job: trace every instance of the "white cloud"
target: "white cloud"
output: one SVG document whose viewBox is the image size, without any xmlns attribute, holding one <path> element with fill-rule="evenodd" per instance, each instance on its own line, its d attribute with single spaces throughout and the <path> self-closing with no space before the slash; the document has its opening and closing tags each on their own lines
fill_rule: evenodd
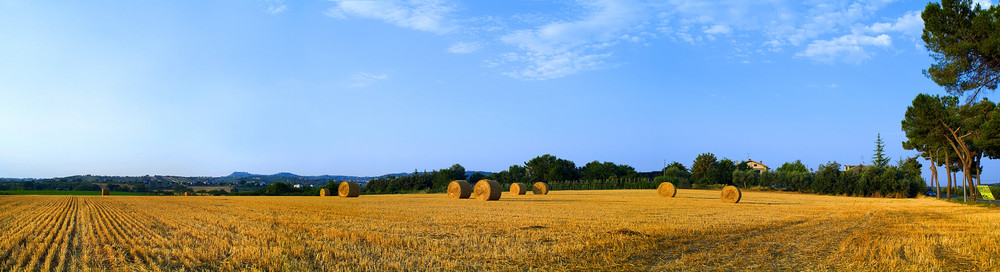
<svg viewBox="0 0 1000 272">
<path fill-rule="evenodd" d="M 262 5 L 262 11 L 267 14 L 272 15 L 276 15 L 287 11 L 288 7 L 284 4 L 284 0 L 258 0 Z"/>
<path fill-rule="evenodd" d="M 978 4 L 982 7 L 980 8 L 986 9 L 992 6 L 993 5 L 991 0 L 973 0 L 974 4 Z"/>
<path fill-rule="evenodd" d="M 825 62 L 859 63 L 875 56 L 870 50 L 891 48 L 893 38 L 916 42 L 923 27 L 919 11 L 909 12 L 884 22 L 874 21 L 893 0 L 792 1 L 774 0 L 749 1 L 729 0 L 710 1 L 696 0 L 585 0 L 567 1 L 578 6 L 567 8 L 555 18 L 542 13 L 513 14 L 506 17 L 491 15 L 469 18 L 457 17 L 456 6 L 446 0 L 396 0 L 374 1 L 334 0 L 335 6 L 326 11 L 327 15 L 336 18 L 368 18 L 411 29 L 446 35 L 453 40 L 477 40 L 451 43 L 445 50 L 456 55 L 477 52 L 488 46 L 490 41 L 498 41 L 513 48 L 486 61 L 488 66 L 512 77 L 528 80 L 541 80 L 557 78 L 585 71 L 599 70 L 615 66 L 616 51 L 625 46 L 649 46 L 657 39 L 695 44 L 729 42 L 732 50 L 719 50 L 720 54 L 749 58 L 753 56 L 794 52 L 797 57 Z"/>
<path fill-rule="evenodd" d="M 709 34 L 729 34 L 733 31 L 730 27 L 722 25 L 715 25 L 711 27 L 705 30 L 704 29 L 704 33 Z"/>
<path fill-rule="evenodd" d="M 451 45 L 447 50 L 452 53 L 459 54 L 465 54 L 475 52 L 482 48 L 482 44 L 478 42 L 458 42 Z"/>
<path fill-rule="evenodd" d="M 871 58 L 873 54 L 869 52 L 866 48 L 873 47 L 887 47 L 891 46 L 892 41 L 891 37 L 885 34 L 881 34 L 877 36 L 870 36 L 855 34 L 851 34 L 828 40 L 816 40 L 809 44 L 805 50 L 795 56 L 807 58 L 822 62 L 831 63 L 838 62 L 855 63 L 859 64 L 864 61 Z"/>
<path fill-rule="evenodd" d="M 552 54 L 524 54 L 512 53 L 506 54 L 504 62 L 512 62 L 523 63 L 523 66 L 513 71 L 504 72 L 504 74 L 515 78 L 527 80 L 542 80 L 558 78 L 577 73 L 587 71 L 596 70 L 610 66 L 603 60 L 610 56 L 610 53 L 598 54 L 591 54 L 568 51 Z"/>
<path fill-rule="evenodd" d="M 266 12 L 269 14 L 274 15 L 281 13 L 287 10 L 287 6 L 285 5 L 282 5 L 278 6 L 270 6 L 268 7 Z"/>
<path fill-rule="evenodd" d="M 453 5 L 440 0 L 379 1 L 359 1 L 337 0 L 336 5 L 325 12 L 327 16 L 344 19 L 350 17 L 357 17 L 381 20 L 388 23 L 401 27 L 441 34 L 445 34 L 456 28 L 448 16 L 454 9 Z"/>
<path fill-rule="evenodd" d="M 804 19 L 805 23 L 786 31 L 777 31 L 777 37 L 786 41 L 792 45 L 798 45 L 827 34 L 836 33 L 844 30 L 864 19 L 883 7 L 890 1 L 858 1 L 845 6 L 840 6 L 833 4 L 819 4 L 813 7 L 800 19 Z"/>
<path fill-rule="evenodd" d="M 900 17 L 893 23 L 876 23 L 868 27 L 867 30 L 876 33 L 899 32 L 907 36 L 918 37 L 921 35 L 923 27 L 923 22 L 919 11 L 911 11 Z"/>
<path fill-rule="evenodd" d="M 355 73 L 357 74 L 352 75 L 354 82 L 350 87 L 355 88 L 361 88 L 369 86 L 379 81 L 383 81 L 388 79 L 388 75 L 384 74 Z"/>
<path fill-rule="evenodd" d="M 594 11 L 578 20 L 553 22 L 534 29 L 517 30 L 501 37 L 501 41 L 517 47 L 520 51 L 504 55 L 503 63 L 514 63 L 516 67 L 514 71 L 505 72 L 505 74 L 518 78 L 530 80 L 539 80 L 557 78 L 584 71 L 600 69 L 607 66 L 605 59 L 611 55 L 608 49 L 621 41 L 635 41 L 625 32 L 637 22 L 641 22 L 643 15 L 642 7 L 627 1 L 603 0 L 589 3 L 588 8 Z"/>
</svg>

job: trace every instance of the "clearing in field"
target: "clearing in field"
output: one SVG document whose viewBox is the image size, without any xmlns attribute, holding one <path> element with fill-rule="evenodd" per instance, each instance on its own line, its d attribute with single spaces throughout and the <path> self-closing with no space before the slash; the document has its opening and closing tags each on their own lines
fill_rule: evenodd
<svg viewBox="0 0 1000 272">
<path fill-rule="evenodd" d="M 841 197 L 765 192 L 744 192 L 739 204 L 722 203 L 719 191 L 679 190 L 674 198 L 659 197 L 656 190 L 613 190 L 609 191 L 553 191 L 546 195 L 504 195 L 498 202 L 448 198 L 445 194 L 389 195 L 364 195 L 358 198 L 295 197 L 60 196 L 0 196 L 0 270 L 248 270 L 510 270 L 681 270 L 700 269 L 777 270 L 1000 270 L 1000 255 L 996 241 L 1000 234 L 1000 213 L 995 209 L 953 204 L 933 199 L 893 199 Z"/>
</svg>

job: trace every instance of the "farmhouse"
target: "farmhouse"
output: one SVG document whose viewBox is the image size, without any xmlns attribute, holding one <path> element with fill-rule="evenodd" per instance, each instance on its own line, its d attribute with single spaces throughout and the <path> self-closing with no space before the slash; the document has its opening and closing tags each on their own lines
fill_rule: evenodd
<svg viewBox="0 0 1000 272">
<path fill-rule="evenodd" d="M 852 171 L 858 173 L 860 173 L 866 166 L 862 164 L 858 164 L 860 165 L 844 165 L 844 171 Z"/>
<path fill-rule="evenodd" d="M 759 174 L 769 169 L 769 167 L 765 165 L 761 162 L 755 161 L 751 159 L 747 163 L 748 166 Z"/>
</svg>

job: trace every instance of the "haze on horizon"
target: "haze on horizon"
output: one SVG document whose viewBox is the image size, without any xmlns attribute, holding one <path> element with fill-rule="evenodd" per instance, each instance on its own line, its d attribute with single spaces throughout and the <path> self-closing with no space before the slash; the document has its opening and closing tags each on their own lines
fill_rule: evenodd
<svg viewBox="0 0 1000 272">
<path fill-rule="evenodd" d="M 735 160 L 754 159 L 774 167 L 800 158 L 810 169 L 833 160 L 845 164 L 870 163 L 876 135 L 880 133 L 893 160 L 917 154 L 902 149 L 900 123 L 907 106 L 918 93 L 944 94 L 943 90 L 921 74 L 932 62 L 920 39 L 924 2 L 884 0 L 801 3 L 794 1 L 521 1 L 265 1 L 76 2 L 0 1 L 0 177 L 59 177 L 79 174 L 221 176 L 237 171 L 261 174 L 338 175 L 368 176 L 445 168 L 457 162 L 469 170 L 499 171 L 547 153 L 573 161 L 579 166 L 594 160 L 628 164 L 640 171 L 659 171 L 665 162 L 678 161 L 688 166 L 704 151 Z M 1000 182 L 1000 162 L 985 160 L 983 183 Z M 995 91 L 986 96 L 997 101 Z"/>
</svg>

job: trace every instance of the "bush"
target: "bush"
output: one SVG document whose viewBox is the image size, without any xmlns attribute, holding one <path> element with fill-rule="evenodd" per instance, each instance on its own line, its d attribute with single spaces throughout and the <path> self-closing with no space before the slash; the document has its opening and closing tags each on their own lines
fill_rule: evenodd
<svg viewBox="0 0 1000 272">
<path fill-rule="evenodd" d="M 657 185 L 663 182 L 669 182 L 673 184 L 676 188 L 681 189 L 687 189 L 691 188 L 691 182 L 687 179 L 674 176 L 659 176 L 653 179 L 653 183 L 657 184 Z"/>
<path fill-rule="evenodd" d="M 742 188 L 746 188 L 757 185 L 757 175 L 756 171 L 750 170 L 737 170 L 732 172 L 732 180 L 733 184 L 737 186 Z"/>
<path fill-rule="evenodd" d="M 82 184 L 78 185 L 73 188 L 73 191 L 100 191 L 101 189 L 100 187 L 94 184 L 88 184 Z"/>
</svg>

